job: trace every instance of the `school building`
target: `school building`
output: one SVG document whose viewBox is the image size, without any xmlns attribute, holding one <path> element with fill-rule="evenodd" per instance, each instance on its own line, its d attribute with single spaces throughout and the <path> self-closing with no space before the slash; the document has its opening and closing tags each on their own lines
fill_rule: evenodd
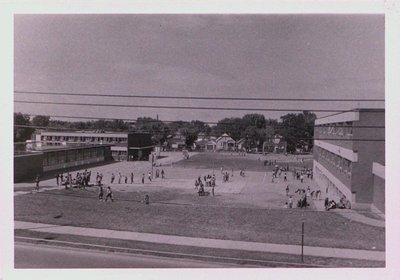
<svg viewBox="0 0 400 280">
<path fill-rule="evenodd" d="M 365 108 L 332 115 L 316 119 L 314 131 L 314 149 L 313 154 L 314 158 L 313 167 L 315 180 L 327 197 L 336 201 L 343 195 L 350 200 L 353 208 L 371 209 L 384 213 L 385 209 L 385 109 L 369 109 Z"/>
<path fill-rule="evenodd" d="M 134 133 L 122 132 L 118 133 L 114 132 L 105 132 L 71 131 L 37 131 L 34 135 L 33 141 L 27 143 L 27 148 L 34 150 L 40 150 L 44 147 L 51 146 L 64 146 L 88 144 L 111 144 L 111 150 L 112 158 L 117 161 L 121 161 L 125 160 L 129 161 L 136 160 L 147 160 L 152 151 L 153 151 L 154 145 L 152 145 L 151 136 L 149 133 Z"/>
<path fill-rule="evenodd" d="M 32 180 L 37 174 L 41 176 L 46 173 L 58 170 L 66 170 L 90 164 L 105 162 L 112 160 L 111 151 L 111 144 L 87 144 L 85 145 L 77 145 L 69 147 L 61 146 L 52 146 L 42 147 L 41 151 L 35 151 L 19 152 L 14 154 L 14 182 L 19 182 L 25 180 Z"/>
</svg>

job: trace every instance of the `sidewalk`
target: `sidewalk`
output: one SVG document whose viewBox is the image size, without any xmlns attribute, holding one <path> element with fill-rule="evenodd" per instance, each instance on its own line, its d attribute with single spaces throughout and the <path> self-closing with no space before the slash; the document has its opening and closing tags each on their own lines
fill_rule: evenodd
<svg viewBox="0 0 400 280">
<path fill-rule="evenodd" d="M 249 251 L 271 253 L 277 253 L 297 255 L 301 255 L 301 246 L 297 245 L 276 244 L 255 242 L 239 241 L 216 239 L 199 238 L 179 236 L 155 234 L 112 230 L 104 229 L 100 229 L 66 226 L 15 221 L 14 224 L 15 229 L 22 229 L 40 232 L 77 235 L 91 237 L 107 238 L 147 242 L 175 245 L 200 247 Z M 304 255 L 320 257 L 345 258 L 350 259 L 381 261 L 385 261 L 385 251 L 380 251 L 364 250 L 320 247 L 304 246 Z"/>
<path fill-rule="evenodd" d="M 331 211 L 343 216 L 344 217 L 354 221 L 373 226 L 378 227 L 385 228 L 385 221 L 380 220 L 366 217 L 367 216 L 362 215 L 351 209 L 333 209 L 329 211 Z M 324 200 L 313 200 L 314 204 L 318 211 L 325 211 Z"/>
</svg>

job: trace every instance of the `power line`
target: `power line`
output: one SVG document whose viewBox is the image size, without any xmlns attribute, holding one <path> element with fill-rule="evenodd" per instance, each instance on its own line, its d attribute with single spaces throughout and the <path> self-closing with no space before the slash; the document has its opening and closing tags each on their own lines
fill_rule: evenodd
<svg viewBox="0 0 400 280">
<path fill-rule="evenodd" d="M 142 95 L 120 94 L 106 94 L 84 93 L 58 92 L 31 91 L 14 91 L 14 93 L 28 94 L 33 95 L 54 95 L 77 96 L 106 97 L 131 98 L 136 98 L 159 99 L 170 99 L 193 100 L 221 100 L 244 101 L 305 101 L 310 102 L 318 101 L 316 102 L 325 101 L 334 102 L 351 101 L 355 102 L 362 101 L 374 102 L 385 101 L 385 99 L 354 99 L 332 98 L 272 98 L 250 97 L 221 97 L 211 96 L 207 97 L 203 96 L 185 96 L 163 95 Z"/>
<path fill-rule="evenodd" d="M 110 104 L 88 103 L 60 102 L 38 101 L 28 101 L 14 100 L 15 103 L 22 103 L 37 104 L 50 105 L 87 106 L 106 107 L 143 108 L 168 109 L 174 109 L 197 110 L 209 110 L 232 111 L 268 111 L 287 112 L 291 111 L 296 112 L 302 111 L 319 112 L 351 112 L 355 109 L 349 110 L 324 109 L 312 109 L 314 110 L 306 109 L 282 109 L 260 108 L 242 108 L 210 107 L 181 106 L 172 106 L 150 105 L 139 105 L 117 104 Z M 374 113 L 375 111 L 370 110 Z"/>
</svg>

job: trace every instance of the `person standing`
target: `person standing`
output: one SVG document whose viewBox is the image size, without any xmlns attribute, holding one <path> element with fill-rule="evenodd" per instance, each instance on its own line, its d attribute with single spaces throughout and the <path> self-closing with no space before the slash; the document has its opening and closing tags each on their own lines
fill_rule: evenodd
<svg viewBox="0 0 400 280">
<path fill-rule="evenodd" d="M 113 174 L 112 172 L 111 179 L 111 184 L 114 182 L 115 178 L 114 172 Z"/>
<path fill-rule="evenodd" d="M 144 184 L 145 176 L 144 172 L 142 175 L 142 184 Z"/>
<path fill-rule="evenodd" d="M 287 173 L 285 171 L 284 176 L 284 181 L 287 181 Z"/>
<path fill-rule="evenodd" d="M 286 196 L 289 196 L 289 190 L 290 192 L 289 185 L 287 185 L 286 190 Z"/>
<path fill-rule="evenodd" d="M 148 178 L 151 183 L 152 179 L 152 175 L 150 171 L 149 170 L 148 177 Z"/>
<path fill-rule="evenodd" d="M 291 208 L 293 207 L 293 203 L 292 196 L 290 196 L 289 199 L 288 203 L 288 207 Z"/>
<path fill-rule="evenodd" d="M 121 178 L 122 176 L 120 172 L 119 175 L 118 184 L 121 184 Z"/>
<path fill-rule="evenodd" d="M 35 179 L 36 185 L 36 190 L 38 191 L 39 190 L 39 186 L 40 180 L 39 174 L 38 173 Z"/>
<path fill-rule="evenodd" d="M 99 195 L 98 196 L 99 200 L 102 200 L 103 199 L 104 191 L 102 186 L 100 186 L 99 191 Z"/>
<path fill-rule="evenodd" d="M 59 178 L 60 176 L 57 172 L 56 177 L 56 181 L 58 187 L 59 185 Z"/>
<path fill-rule="evenodd" d="M 132 185 L 134 180 L 134 175 L 132 171 L 130 176 L 131 182 Z"/>
<path fill-rule="evenodd" d="M 308 186 L 306 192 L 306 196 L 308 200 L 310 200 L 311 192 L 310 186 Z"/>
<path fill-rule="evenodd" d="M 164 179 L 164 170 L 162 169 L 161 171 L 162 179 Z"/>
<path fill-rule="evenodd" d="M 107 193 L 105 198 L 105 202 L 107 202 L 108 198 L 110 198 L 112 203 L 114 199 L 113 198 L 112 191 L 110 186 L 108 186 L 107 189 Z"/>
</svg>

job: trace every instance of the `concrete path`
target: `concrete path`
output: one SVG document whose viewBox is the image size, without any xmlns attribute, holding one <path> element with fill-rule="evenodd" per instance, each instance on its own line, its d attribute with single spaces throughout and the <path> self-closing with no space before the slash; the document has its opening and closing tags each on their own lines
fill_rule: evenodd
<svg viewBox="0 0 400 280">
<path fill-rule="evenodd" d="M 57 225 L 14 221 L 15 229 L 22 229 L 40 232 L 77 235 L 83 236 L 127 240 L 186 246 L 238 250 L 258 252 L 278 253 L 300 255 L 301 253 L 301 246 L 297 245 L 276 244 L 255 242 L 239 241 L 216 239 L 201 238 L 167 235 L 144 233 L 124 231 L 119 231 L 104 229 L 99 229 Z M 383 261 L 385 261 L 385 251 L 360 250 L 336 248 L 322 247 L 304 246 L 304 255 L 320 257 L 326 257 Z"/>
<path fill-rule="evenodd" d="M 385 228 L 385 221 L 376 219 L 370 218 L 358 213 L 355 211 L 351 209 L 333 209 L 329 211 L 331 211 L 343 216 L 344 217 L 353 221 L 359 222 L 365 224 L 377 227 Z M 315 206 L 316 206 L 317 210 L 324 211 L 325 211 L 324 200 L 313 200 Z"/>
</svg>

